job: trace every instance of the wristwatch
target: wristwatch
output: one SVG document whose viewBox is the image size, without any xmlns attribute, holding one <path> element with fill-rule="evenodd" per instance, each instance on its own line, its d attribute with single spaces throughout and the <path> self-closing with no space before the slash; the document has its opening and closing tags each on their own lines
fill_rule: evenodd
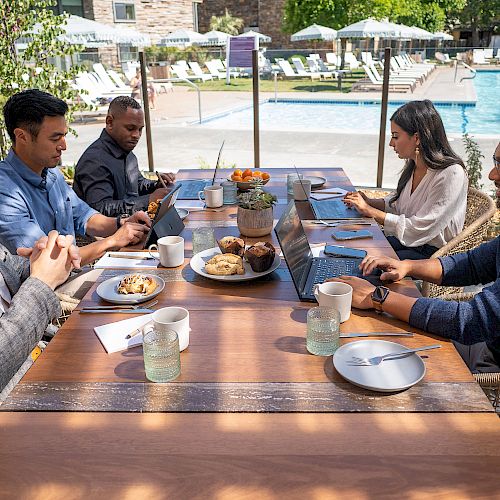
<svg viewBox="0 0 500 500">
<path fill-rule="evenodd" d="M 122 220 L 126 219 L 130 216 L 127 214 L 121 214 L 116 217 L 116 221 L 117 229 L 120 229 L 122 225 Z"/>
<path fill-rule="evenodd" d="M 382 305 L 385 301 L 389 295 L 390 291 L 387 287 L 383 286 L 377 286 L 371 295 L 371 299 L 375 310 L 380 313 L 382 312 Z"/>
</svg>

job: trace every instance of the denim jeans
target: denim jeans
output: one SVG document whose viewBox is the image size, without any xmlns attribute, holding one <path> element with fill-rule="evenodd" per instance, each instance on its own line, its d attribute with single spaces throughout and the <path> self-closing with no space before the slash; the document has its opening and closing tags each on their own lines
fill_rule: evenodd
<svg viewBox="0 0 500 500">
<path fill-rule="evenodd" d="M 418 260 L 430 258 L 439 248 L 426 244 L 421 246 L 415 247 L 409 247 L 402 245 L 400 241 L 394 236 L 387 236 L 387 239 L 395 251 L 398 256 L 401 260 L 406 259 Z"/>
</svg>

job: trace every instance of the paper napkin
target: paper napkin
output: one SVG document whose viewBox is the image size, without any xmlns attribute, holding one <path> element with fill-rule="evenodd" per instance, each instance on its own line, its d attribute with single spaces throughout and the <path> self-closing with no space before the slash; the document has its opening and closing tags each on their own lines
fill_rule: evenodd
<svg viewBox="0 0 500 500">
<path fill-rule="evenodd" d="M 152 320 L 153 313 L 147 315 L 143 315 L 132 318 L 111 323 L 95 327 L 94 330 L 107 353 L 112 353 L 124 350 L 142 344 L 142 332 L 129 339 L 125 338 L 127 335 L 142 327 Z"/>
</svg>

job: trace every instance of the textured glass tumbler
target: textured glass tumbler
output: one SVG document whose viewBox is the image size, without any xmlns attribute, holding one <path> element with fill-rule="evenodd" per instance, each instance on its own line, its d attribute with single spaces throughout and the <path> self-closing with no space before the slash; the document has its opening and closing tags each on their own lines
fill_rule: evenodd
<svg viewBox="0 0 500 500">
<path fill-rule="evenodd" d="M 203 227 L 193 229 L 192 233 L 192 237 L 193 255 L 194 255 L 208 249 L 213 248 L 217 246 L 216 244 L 214 232 L 212 228 Z"/>
<path fill-rule="evenodd" d="M 303 179 L 303 174 L 290 173 L 292 174 L 287 174 L 287 194 L 293 196 L 293 184 L 295 180 Z"/>
<path fill-rule="evenodd" d="M 180 358 L 179 341 L 177 333 L 173 330 L 160 331 L 155 329 L 150 329 L 143 334 L 143 347 L 145 370 L 147 379 L 153 382 L 168 382 L 178 377 L 181 371 L 180 362 Z"/>
<path fill-rule="evenodd" d="M 223 190 L 223 205 L 232 204 L 236 204 L 237 200 L 237 186 L 235 182 L 227 181 L 221 183 Z"/>
<path fill-rule="evenodd" d="M 339 338 L 340 314 L 338 310 L 328 307 L 314 307 L 309 310 L 307 316 L 307 331 L 306 348 L 312 354 L 326 356 L 334 354 L 339 346 Z"/>
</svg>

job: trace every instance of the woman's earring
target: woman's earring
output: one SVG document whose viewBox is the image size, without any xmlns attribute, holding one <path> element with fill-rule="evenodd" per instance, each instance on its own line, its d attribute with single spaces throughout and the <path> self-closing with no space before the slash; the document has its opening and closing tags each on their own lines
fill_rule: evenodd
<svg viewBox="0 0 500 500">
<path fill-rule="evenodd" d="M 418 146 L 417 146 L 415 150 L 416 157 L 418 157 L 420 153 L 420 150 Z"/>
</svg>

